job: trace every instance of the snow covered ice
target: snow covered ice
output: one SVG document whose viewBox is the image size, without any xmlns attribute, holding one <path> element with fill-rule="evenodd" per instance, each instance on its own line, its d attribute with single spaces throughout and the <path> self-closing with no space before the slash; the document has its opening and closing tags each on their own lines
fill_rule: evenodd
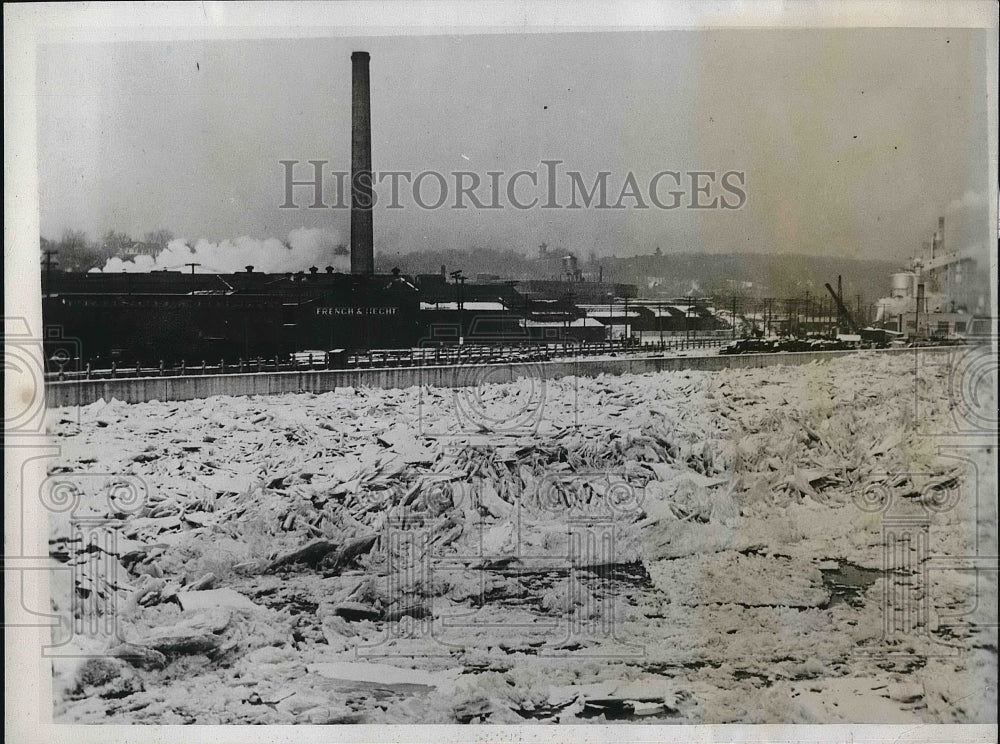
<svg viewBox="0 0 1000 744">
<path fill-rule="evenodd" d="M 113 628 L 101 633 L 54 631 L 54 642 L 92 657 L 54 663 L 55 716 L 58 721 L 125 723 L 518 723 L 627 721 L 665 723 L 894 722 L 996 722 L 997 571 L 970 569 L 977 556 L 996 556 L 996 494 L 991 453 L 972 448 L 958 454 L 925 433 L 953 431 L 955 402 L 946 365 L 915 366 L 911 356 L 861 354 L 803 366 L 520 381 L 469 389 L 344 389 L 331 393 L 135 404 L 102 401 L 80 409 L 50 410 L 50 430 L 63 451 L 50 473 L 68 483 L 77 502 L 51 518 L 52 565 L 55 610 L 96 615 Z M 84 517 L 103 524 L 113 540 L 81 544 L 79 524 Z M 108 496 L 123 486 L 140 495 L 132 504 Z"/>
</svg>

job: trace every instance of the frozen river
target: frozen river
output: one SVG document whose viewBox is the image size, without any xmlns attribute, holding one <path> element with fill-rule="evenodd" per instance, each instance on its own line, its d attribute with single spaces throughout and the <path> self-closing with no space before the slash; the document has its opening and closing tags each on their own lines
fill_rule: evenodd
<svg viewBox="0 0 1000 744">
<path fill-rule="evenodd" d="M 51 410 L 50 429 L 62 450 L 51 476 L 75 488 L 76 508 L 53 515 L 54 604 L 57 611 L 106 620 L 100 632 L 57 633 L 56 641 L 96 657 L 55 664 L 54 689 L 57 720 L 121 723 L 544 722 L 995 722 L 997 571 L 983 570 L 983 556 L 996 556 L 996 491 L 990 452 L 942 446 L 956 431 L 953 354 L 915 365 L 912 357 L 861 354 L 802 366 L 521 381 L 472 389 L 340 390 L 330 393 L 127 405 L 117 402 Z M 88 518 L 111 536 L 88 550 L 73 538 Z"/>
</svg>

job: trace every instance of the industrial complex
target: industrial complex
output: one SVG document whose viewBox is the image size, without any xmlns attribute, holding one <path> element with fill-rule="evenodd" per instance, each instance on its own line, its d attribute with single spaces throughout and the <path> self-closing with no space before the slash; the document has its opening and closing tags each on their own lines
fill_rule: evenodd
<svg viewBox="0 0 1000 744">
<path fill-rule="evenodd" d="M 933 239 L 905 270 L 891 276 L 891 294 L 874 304 L 846 301 L 840 282 L 825 295 L 790 299 L 696 294 L 683 297 L 641 296 L 647 288 L 585 273 L 573 252 L 553 252 L 542 243 L 538 263 L 552 269 L 545 277 L 517 278 L 483 274 L 468 276 L 446 265 L 436 274 L 376 273 L 373 233 L 369 54 L 352 53 L 352 164 L 350 273 L 316 265 L 301 272 L 265 273 L 250 265 L 237 274 L 189 274 L 179 271 L 84 273 L 44 270 L 41 280 L 45 323 L 60 330 L 46 339 L 47 353 L 73 357 L 81 368 L 85 363 L 101 366 L 189 362 L 221 359 L 234 365 L 250 359 L 287 359 L 296 354 L 474 344 L 566 344 L 623 340 L 640 346 L 659 345 L 676 336 L 837 338 L 845 336 L 883 345 L 891 340 L 954 339 L 987 332 L 989 295 L 972 251 L 945 244 L 943 216 Z M 816 277 L 818 285 L 833 277 Z"/>
</svg>

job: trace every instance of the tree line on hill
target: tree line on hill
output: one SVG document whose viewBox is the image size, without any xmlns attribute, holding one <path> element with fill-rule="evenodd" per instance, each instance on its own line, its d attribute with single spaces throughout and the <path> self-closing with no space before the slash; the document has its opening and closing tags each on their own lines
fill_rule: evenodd
<svg viewBox="0 0 1000 744">
<path fill-rule="evenodd" d="M 67 228 L 59 239 L 40 238 L 40 248 L 43 254 L 49 251 L 54 252 L 53 265 L 64 271 L 77 272 L 86 272 L 94 268 L 102 268 L 111 257 L 128 260 L 142 254 L 154 256 L 165 249 L 174 236 L 169 230 L 163 229 L 148 232 L 140 239 L 135 239 L 126 233 L 113 230 L 109 230 L 96 240 L 91 239 L 82 231 Z"/>
<path fill-rule="evenodd" d="M 838 275 L 842 277 L 845 298 L 853 300 L 859 293 L 866 303 L 888 294 L 890 274 L 901 269 L 897 262 L 875 259 L 797 254 L 733 253 L 715 254 L 658 252 L 647 255 L 620 257 L 589 257 L 578 262 L 583 280 L 636 284 L 642 297 L 712 296 L 717 297 L 793 298 L 809 296 L 829 300 L 824 284 L 837 285 Z M 518 280 L 565 278 L 562 252 L 551 252 L 545 257 L 529 257 L 511 250 L 473 249 L 443 249 L 402 254 L 376 255 L 376 272 L 387 272 L 397 267 L 405 274 L 437 274 L 444 265 L 448 273 L 459 269 L 470 281 L 483 274 Z"/>
<path fill-rule="evenodd" d="M 794 254 L 736 253 L 711 254 L 662 252 L 658 249 L 651 254 L 622 257 L 598 257 L 593 254 L 577 262 L 581 277 L 587 281 L 605 281 L 638 285 L 640 296 L 655 297 L 701 296 L 775 298 L 826 297 L 825 282 L 836 286 L 838 274 L 842 277 L 845 297 L 852 300 L 860 294 L 866 303 L 888 294 L 889 275 L 901 268 L 897 262 L 874 259 Z M 407 275 L 440 273 L 442 265 L 448 273 L 460 269 L 470 282 L 483 275 L 516 280 L 565 278 L 564 252 L 556 250 L 532 258 L 512 249 L 476 247 L 425 250 L 404 254 L 376 254 L 376 272 L 388 273 L 396 267 Z M 168 229 L 158 229 L 136 239 L 126 233 L 110 230 L 94 241 L 79 230 L 66 230 L 59 239 L 40 238 L 41 252 L 54 251 L 53 265 L 62 271 L 83 272 L 103 267 L 110 258 L 131 259 L 138 255 L 157 256 L 175 237 Z M 347 255 L 348 247 L 339 244 L 334 251 L 339 255 Z"/>
</svg>

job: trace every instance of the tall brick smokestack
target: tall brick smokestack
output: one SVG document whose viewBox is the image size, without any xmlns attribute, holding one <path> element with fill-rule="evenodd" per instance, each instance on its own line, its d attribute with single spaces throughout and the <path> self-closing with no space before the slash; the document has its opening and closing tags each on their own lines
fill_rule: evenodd
<svg viewBox="0 0 1000 744">
<path fill-rule="evenodd" d="M 353 52 L 352 57 L 352 138 L 351 239 L 351 272 L 355 274 L 372 274 L 374 270 L 373 242 L 371 150 L 369 62 L 371 56 L 366 52 Z"/>
</svg>

